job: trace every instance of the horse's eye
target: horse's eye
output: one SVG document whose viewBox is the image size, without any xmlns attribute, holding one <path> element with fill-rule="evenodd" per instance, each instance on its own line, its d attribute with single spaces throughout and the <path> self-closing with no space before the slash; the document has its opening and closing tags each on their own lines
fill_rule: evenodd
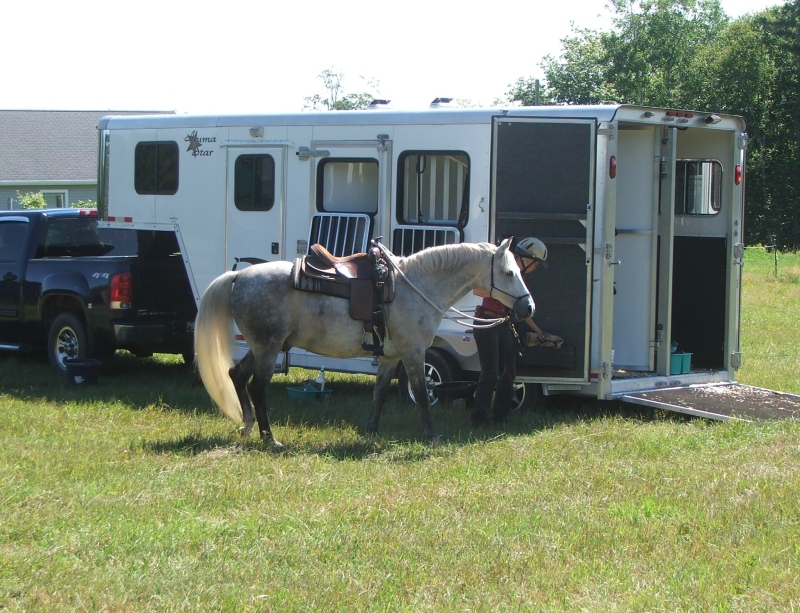
<svg viewBox="0 0 800 613">
<path fill-rule="evenodd" d="M 511 270 L 507 270 L 505 274 L 506 274 L 506 276 L 512 277 L 513 275 L 513 271 Z"/>
</svg>

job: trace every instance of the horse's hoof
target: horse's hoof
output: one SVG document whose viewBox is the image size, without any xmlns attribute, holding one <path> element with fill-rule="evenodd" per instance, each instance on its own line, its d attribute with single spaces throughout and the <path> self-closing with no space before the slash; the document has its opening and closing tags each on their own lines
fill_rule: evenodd
<svg viewBox="0 0 800 613">
<path fill-rule="evenodd" d="M 434 432 L 427 434 L 426 437 L 430 445 L 434 447 L 438 446 L 440 442 L 439 435 Z"/>
<path fill-rule="evenodd" d="M 287 448 L 281 443 L 276 440 L 273 440 L 271 444 L 271 450 L 275 453 L 283 453 L 287 451 Z"/>
<path fill-rule="evenodd" d="M 241 427 L 238 430 L 241 437 L 246 438 L 250 436 L 252 432 L 253 428 L 253 424 L 247 424 Z"/>
</svg>

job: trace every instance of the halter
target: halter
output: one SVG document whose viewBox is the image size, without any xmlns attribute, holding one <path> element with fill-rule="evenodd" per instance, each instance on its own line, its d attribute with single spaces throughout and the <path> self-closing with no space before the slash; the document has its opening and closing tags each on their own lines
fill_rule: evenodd
<svg viewBox="0 0 800 613">
<path fill-rule="evenodd" d="M 518 302 L 523 299 L 529 296 L 530 294 L 526 292 L 526 294 L 519 296 L 515 296 L 495 286 L 494 281 L 494 268 L 495 258 L 496 252 L 492 254 L 491 278 L 490 279 L 490 290 L 489 295 L 493 298 L 492 294 L 495 290 L 507 296 L 515 301 L 512 310 L 516 311 L 516 307 Z"/>
<path fill-rule="evenodd" d="M 452 311 L 458 314 L 459 317 L 455 317 L 448 314 L 426 296 L 423 292 L 412 283 L 394 260 L 394 254 L 383 244 L 376 240 L 374 241 L 384 254 L 387 260 L 396 271 L 409 285 L 413 289 L 430 305 L 446 319 L 465 327 L 470 327 L 475 329 L 490 328 L 500 325 L 506 322 L 510 319 L 508 316 L 500 318 L 482 319 L 462 312 L 454 307 L 449 307 L 448 311 Z M 492 256 L 492 266 L 491 289 L 499 291 L 518 301 L 526 296 L 515 297 L 495 287 L 493 282 L 494 254 Z M 462 322 L 462 318 L 470 320 Z"/>
</svg>

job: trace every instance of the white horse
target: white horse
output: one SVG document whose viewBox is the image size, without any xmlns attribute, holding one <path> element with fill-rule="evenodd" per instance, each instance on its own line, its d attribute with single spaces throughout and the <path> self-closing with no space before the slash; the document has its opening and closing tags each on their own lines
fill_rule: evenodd
<svg viewBox="0 0 800 613">
<path fill-rule="evenodd" d="M 344 358 L 371 355 L 362 348 L 363 323 L 350 318 L 348 299 L 292 289 L 293 262 L 278 261 L 254 265 L 240 271 L 226 272 L 211 283 L 203 296 L 195 324 L 195 345 L 198 369 L 208 393 L 226 416 L 236 422 L 245 422 L 241 432 L 246 435 L 252 430 L 254 409 L 262 439 L 280 448 L 271 431 L 267 408 L 267 390 L 280 351 L 298 347 L 323 355 Z M 425 436 L 434 441 L 438 439 L 431 420 L 424 371 L 424 355 L 434 338 L 445 311 L 472 289 L 481 289 L 513 310 L 519 319 L 533 316 L 534 304 L 509 247 L 512 240 L 506 239 L 499 247 L 486 243 L 465 243 L 428 248 L 406 258 L 389 258 L 402 273 L 397 275 L 394 301 L 385 304 L 386 334 L 384 353 L 380 358 L 367 432 L 376 434 L 382 407 L 399 362 L 403 361 L 414 396 L 420 409 Z M 232 320 L 238 327 L 251 350 L 236 366 L 232 360 Z"/>
</svg>

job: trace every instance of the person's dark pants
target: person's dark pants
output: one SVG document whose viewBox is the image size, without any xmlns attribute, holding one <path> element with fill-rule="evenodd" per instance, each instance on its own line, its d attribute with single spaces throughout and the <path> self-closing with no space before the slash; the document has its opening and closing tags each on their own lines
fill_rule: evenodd
<svg viewBox="0 0 800 613">
<path fill-rule="evenodd" d="M 516 354 L 515 341 L 510 325 L 506 323 L 495 327 L 474 329 L 474 336 L 477 347 L 481 370 L 478 381 L 473 404 L 472 420 L 475 425 L 488 423 L 490 414 L 495 423 L 504 420 L 510 411 L 514 390 L 513 385 L 516 374 Z M 492 399 L 494 393 L 494 409 L 492 413 Z"/>
</svg>

